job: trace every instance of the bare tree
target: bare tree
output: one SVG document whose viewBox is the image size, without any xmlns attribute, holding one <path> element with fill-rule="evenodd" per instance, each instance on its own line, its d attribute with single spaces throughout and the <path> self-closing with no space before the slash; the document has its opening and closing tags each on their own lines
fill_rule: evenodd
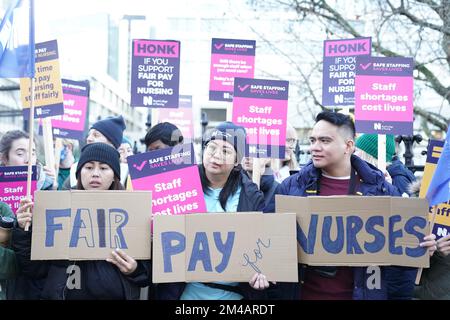
<svg viewBox="0 0 450 320">
<path fill-rule="evenodd" d="M 325 38 L 344 38 L 372 36 L 372 46 L 376 56 L 409 56 L 415 59 L 415 97 L 414 114 L 422 118 L 422 123 L 426 123 L 424 131 L 431 125 L 442 130 L 447 130 L 450 119 L 450 0 L 364 0 L 346 1 L 324 0 L 248 0 L 249 5 L 257 12 L 268 12 L 274 10 L 295 13 L 295 21 L 287 23 L 286 30 L 293 41 L 304 41 L 305 28 L 295 28 L 312 22 L 325 33 Z M 286 52 L 282 45 L 270 41 L 267 35 L 257 35 L 276 52 L 290 61 L 293 71 L 296 71 L 303 84 L 302 91 L 307 94 L 316 107 L 323 108 L 320 101 L 320 89 L 310 81 L 313 77 L 321 79 L 321 67 L 315 61 L 309 71 L 300 65 L 296 57 Z M 317 54 L 311 53 L 318 61 Z M 434 104 L 430 105 L 431 100 Z"/>
</svg>

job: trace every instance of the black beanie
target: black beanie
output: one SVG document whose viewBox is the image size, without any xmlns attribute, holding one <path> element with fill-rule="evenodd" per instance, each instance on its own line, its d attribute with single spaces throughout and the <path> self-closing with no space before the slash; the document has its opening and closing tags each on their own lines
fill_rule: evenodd
<svg viewBox="0 0 450 320">
<path fill-rule="evenodd" d="M 122 142 L 123 138 L 123 132 L 126 128 L 124 120 L 122 116 L 117 117 L 108 117 L 104 119 L 98 121 L 92 125 L 91 129 L 95 129 L 100 132 L 114 145 L 117 150 Z"/>
<path fill-rule="evenodd" d="M 77 167 L 76 172 L 76 176 L 79 180 L 81 170 L 84 165 L 88 162 L 93 161 L 97 161 L 103 163 L 108 164 L 114 172 L 115 176 L 120 179 L 120 156 L 118 151 L 108 144 L 98 142 L 100 143 L 93 143 L 85 145 L 82 149 L 79 161 Z"/>
<path fill-rule="evenodd" d="M 204 145 L 206 146 L 210 141 L 215 139 L 227 141 L 229 143 L 233 146 L 237 154 L 237 162 L 241 163 L 243 157 L 244 157 L 247 146 L 246 141 L 246 131 L 244 127 L 236 125 L 232 122 L 227 121 L 221 123 L 214 128 L 206 139 Z"/>
</svg>

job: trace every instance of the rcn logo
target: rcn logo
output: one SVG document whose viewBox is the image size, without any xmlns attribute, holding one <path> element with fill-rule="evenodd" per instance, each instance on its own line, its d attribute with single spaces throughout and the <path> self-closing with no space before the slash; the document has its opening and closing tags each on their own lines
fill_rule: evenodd
<svg viewBox="0 0 450 320">
<path fill-rule="evenodd" d="M 386 132 L 387 130 L 388 132 L 391 131 L 394 127 L 391 125 L 383 125 L 382 123 L 378 122 L 374 123 L 373 126 L 374 130 L 381 130 Z"/>
</svg>

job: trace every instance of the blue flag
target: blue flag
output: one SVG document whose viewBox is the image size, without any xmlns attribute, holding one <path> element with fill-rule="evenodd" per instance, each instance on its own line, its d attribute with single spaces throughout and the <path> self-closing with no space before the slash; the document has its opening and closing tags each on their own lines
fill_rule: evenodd
<svg viewBox="0 0 450 320">
<path fill-rule="evenodd" d="M 13 0 L 6 12 L 0 23 L 0 78 L 17 78 L 34 77 L 35 71 L 35 50 L 34 27 L 34 0 Z"/>
<path fill-rule="evenodd" d="M 450 200 L 450 128 L 449 128 L 441 155 L 438 161 L 437 166 L 428 189 L 426 196 L 429 202 L 429 206 L 433 206 L 442 203 L 444 203 Z"/>
</svg>

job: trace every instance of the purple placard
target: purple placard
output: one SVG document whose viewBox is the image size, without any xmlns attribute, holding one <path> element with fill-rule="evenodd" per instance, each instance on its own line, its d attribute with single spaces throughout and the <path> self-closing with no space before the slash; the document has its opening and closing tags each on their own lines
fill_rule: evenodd
<svg viewBox="0 0 450 320">
<path fill-rule="evenodd" d="M 0 201 L 8 204 L 14 213 L 16 212 L 19 206 L 21 200 L 26 196 L 27 192 L 26 188 L 27 184 L 28 166 L 10 166 L 8 167 L 0 167 Z M 37 173 L 36 166 L 32 166 L 32 171 L 31 194 L 33 200 L 37 184 Z"/>
<path fill-rule="evenodd" d="M 354 93 L 355 89 L 354 83 L 356 72 L 355 73 L 356 56 L 371 56 L 371 37 L 361 38 L 335 40 L 324 40 L 323 77 L 322 94 L 322 104 L 325 106 L 337 106 L 354 105 L 355 101 Z"/>
<path fill-rule="evenodd" d="M 131 79 L 131 107 L 138 107 L 165 108 L 178 108 L 179 104 L 179 83 L 180 61 L 180 42 L 171 40 L 164 41 L 154 40 L 144 40 L 133 40 L 133 49 Z"/>
<path fill-rule="evenodd" d="M 203 195 L 198 168 L 195 162 L 195 156 L 194 149 L 192 144 L 185 144 L 169 148 L 153 151 L 131 156 L 127 158 L 129 170 L 132 182 L 133 190 L 147 190 L 152 191 L 152 214 L 178 214 L 206 212 L 206 206 Z"/>
<path fill-rule="evenodd" d="M 356 131 L 360 133 L 385 134 L 396 134 L 413 135 L 413 76 L 414 62 L 412 58 L 394 57 L 357 57 L 357 63 L 355 83 L 355 123 Z"/>
<path fill-rule="evenodd" d="M 210 82 L 209 101 L 233 101 L 234 77 L 249 78 L 254 78 L 254 73 L 255 55 L 256 41 L 252 40 L 224 39 L 213 38 L 211 50 Z"/>
<path fill-rule="evenodd" d="M 283 159 L 285 155 L 286 123 L 287 119 L 289 81 L 236 78 L 235 81 L 232 120 L 235 124 L 243 126 L 247 132 L 247 141 L 246 156 L 260 158 L 278 158 Z"/>
</svg>

